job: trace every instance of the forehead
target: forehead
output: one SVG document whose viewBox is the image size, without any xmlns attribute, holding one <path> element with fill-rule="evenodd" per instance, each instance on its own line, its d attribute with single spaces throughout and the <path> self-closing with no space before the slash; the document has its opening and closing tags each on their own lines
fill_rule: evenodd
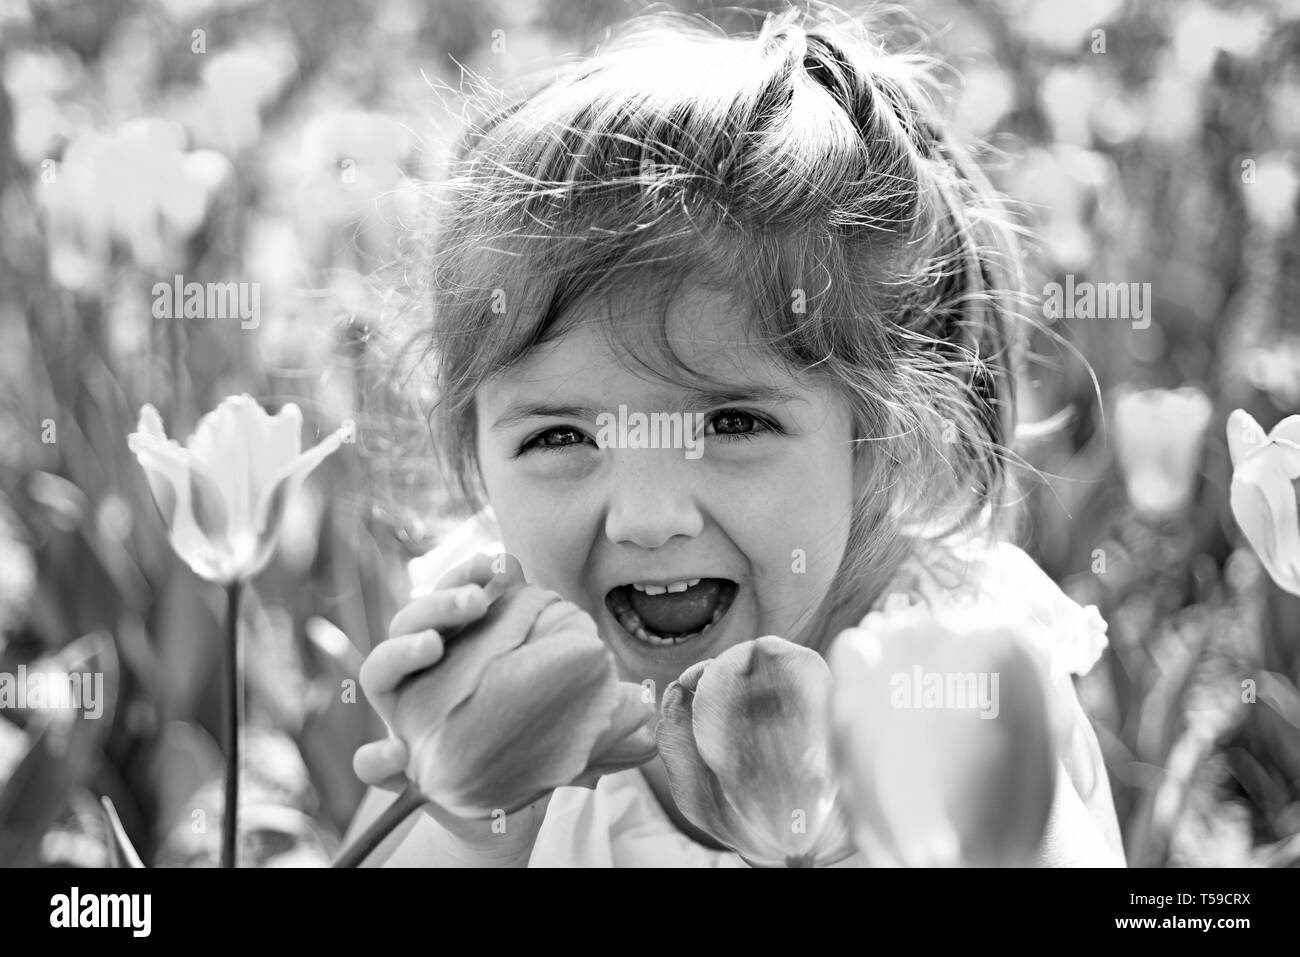
<svg viewBox="0 0 1300 957">
<path fill-rule="evenodd" d="M 754 342 L 746 306 L 741 299 L 723 290 L 697 283 L 686 283 L 667 303 L 633 292 L 582 303 L 566 319 L 564 332 L 532 349 L 521 361 L 484 383 L 484 394 L 508 398 L 522 390 L 560 388 L 569 382 L 589 392 L 603 388 L 630 388 L 634 379 L 669 391 L 690 377 L 685 369 L 674 369 L 670 381 L 657 371 L 665 366 L 661 355 L 668 349 L 688 368 L 706 374 L 714 384 L 790 383 L 792 377 L 775 354 Z"/>
</svg>

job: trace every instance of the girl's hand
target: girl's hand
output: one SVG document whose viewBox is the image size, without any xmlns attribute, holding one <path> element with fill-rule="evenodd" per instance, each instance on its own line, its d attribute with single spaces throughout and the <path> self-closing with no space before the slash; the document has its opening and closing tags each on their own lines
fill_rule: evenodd
<svg viewBox="0 0 1300 957">
<path fill-rule="evenodd" d="M 469 856 L 486 855 L 496 862 L 526 860 L 555 788 L 589 783 L 602 774 L 639 766 L 657 753 L 650 726 L 656 712 L 637 684 L 619 681 L 615 661 L 591 616 L 556 593 L 526 582 L 518 562 L 505 555 L 494 576 L 490 558 L 484 554 L 455 570 L 429 594 L 416 599 L 393 619 L 393 638 L 374 650 L 363 668 L 362 683 L 394 737 L 406 743 L 400 750 L 384 744 L 356 761 L 373 781 L 392 787 L 401 781 L 397 759 L 409 759 L 404 772 L 416 783 L 405 788 Z"/>
<path fill-rule="evenodd" d="M 406 772 L 410 759 L 409 747 L 391 730 L 400 688 L 407 678 L 437 664 L 445 652 L 444 639 L 448 632 L 482 619 L 494 599 L 513 585 L 525 582 L 521 566 L 513 556 L 505 555 L 505 570 L 497 572 L 502 558 L 480 553 L 448 572 L 430 592 L 418 596 L 396 614 L 389 627 L 389 639 L 375 647 L 362 665 L 359 677 L 365 695 L 390 730 L 387 739 L 362 745 L 354 755 L 354 770 L 364 783 L 396 793 L 405 789 L 410 782 Z M 461 866 L 484 863 L 526 864 L 531 847 L 530 835 L 534 837 L 544 815 L 545 800 L 510 816 L 512 824 L 519 823 L 505 831 L 521 840 L 502 840 L 498 832 L 486 838 L 484 822 L 464 822 L 425 804 L 425 811 L 437 824 L 429 834 L 431 821 L 418 828 L 425 838 L 419 843 L 436 852 L 438 857 Z"/>
<path fill-rule="evenodd" d="M 354 755 L 354 771 L 364 783 L 398 793 L 408 784 L 405 772 L 410 757 L 406 745 L 392 731 L 397 689 L 407 677 L 437 663 L 444 654 L 443 635 L 449 630 L 474 622 L 485 614 L 492 600 L 511 584 L 524 581 L 521 566 L 512 556 L 506 556 L 506 570 L 500 574 L 493 572 L 494 557 L 480 553 L 448 572 L 432 591 L 413 600 L 396 614 L 389 627 L 389 638 L 372 650 L 362 665 L 359 676 L 364 694 L 390 730 L 387 740 L 362 745 Z"/>
</svg>

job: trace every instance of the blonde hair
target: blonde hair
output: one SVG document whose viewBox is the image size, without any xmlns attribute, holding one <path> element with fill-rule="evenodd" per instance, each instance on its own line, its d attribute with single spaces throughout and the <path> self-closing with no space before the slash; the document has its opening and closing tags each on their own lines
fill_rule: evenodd
<svg viewBox="0 0 1300 957">
<path fill-rule="evenodd" d="M 942 121 L 933 62 L 918 52 L 890 52 L 862 18 L 822 5 L 769 16 L 757 34 L 730 37 L 700 18 L 661 12 L 634 17 L 589 57 L 562 64 L 513 95 L 481 91 L 470 103 L 480 108 L 453 152 L 422 253 L 432 311 L 408 356 L 433 373 L 429 425 L 441 471 L 473 508 L 484 502 L 477 466 L 475 392 L 483 381 L 565 331 L 576 304 L 629 291 L 660 306 L 660 322 L 636 325 L 604 317 L 609 339 L 655 375 L 708 381 L 708 371 L 691 369 L 672 351 L 663 330 L 673 295 L 688 278 L 743 296 L 756 337 L 795 374 L 819 377 L 836 388 L 853 410 L 856 460 L 863 469 L 844 562 L 829 604 L 862 601 L 864 583 L 880 585 L 921 542 L 1004 529 L 1011 486 L 1006 453 L 1014 428 L 1017 310 L 1024 284 L 1015 236 L 999 197 Z"/>
</svg>

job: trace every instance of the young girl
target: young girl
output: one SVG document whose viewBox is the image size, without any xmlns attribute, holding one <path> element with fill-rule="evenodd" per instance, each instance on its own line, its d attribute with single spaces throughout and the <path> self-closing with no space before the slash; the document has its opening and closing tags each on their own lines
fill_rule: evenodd
<svg viewBox="0 0 1300 957">
<path fill-rule="evenodd" d="M 859 21 L 833 12 L 792 12 L 768 18 L 758 36 L 729 37 L 696 20 L 664 13 L 635 19 L 595 56 L 567 64 L 524 95 L 500 104 L 458 145 L 431 255 L 433 314 L 425 357 L 435 391 L 434 437 L 476 519 L 429 560 L 449 573 L 401 611 L 361 673 L 367 697 L 389 724 L 401 680 L 442 657 L 442 633 L 485 614 L 492 568 L 481 546 L 494 540 L 519 562 L 528 581 L 554 591 L 592 616 L 624 679 L 663 689 L 691 665 L 760 635 L 779 635 L 824 653 L 835 636 L 897 593 L 937 604 L 981 592 L 1030 609 L 1052 649 L 1056 685 L 1075 721 L 1039 862 L 1044 864 L 1124 863 L 1101 755 L 1068 676 L 1087 672 L 1104 646 L 1104 622 L 1068 599 L 1021 551 L 1002 543 L 1011 528 L 1008 448 L 1014 428 L 1019 257 L 995 194 L 944 126 L 921 59 L 886 52 Z M 594 788 L 562 787 L 497 828 L 431 811 L 411 816 L 369 860 L 404 865 L 744 865 L 692 826 L 674 805 L 660 760 L 640 768 L 606 775 Z M 698 452 L 596 440 L 603 416 L 673 414 L 704 424 Z M 351 830 L 357 834 L 403 784 L 409 749 L 394 736 L 358 750 L 355 770 L 371 786 Z"/>
</svg>

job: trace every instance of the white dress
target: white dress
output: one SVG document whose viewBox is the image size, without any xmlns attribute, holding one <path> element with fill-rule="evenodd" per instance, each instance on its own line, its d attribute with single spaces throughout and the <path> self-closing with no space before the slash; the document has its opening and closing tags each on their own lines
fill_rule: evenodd
<svg viewBox="0 0 1300 957">
<path fill-rule="evenodd" d="M 994 607 L 1013 605 L 1039 626 L 1031 630 L 1050 664 L 1056 690 L 1069 698 L 1077 717 L 1073 753 L 1062 756 L 1066 774 L 1058 774 L 1057 795 L 1039 863 L 1046 865 L 1114 865 L 1123 863 L 1105 771 L 1093 733 L 1074 696 L 1070 676 L 1089 672 L 1106 646 L 1106 624 L 1095 607 L 1074 603 L 1023 550 L 1005 543 L 989 547 L 972 546 L 954 562 L 908 563 L 882 595 L 872 610 L 890 609 L 919 602 L 950 608 L 966 607 L 975 602 L 991 602 Z M 529 862 L 533 867 L 748 867 L 736 853 L 708 849 L 681 832 L 663 810 L 639 769 L 605 775 L 594 788 L 562 787 L 553 793 Z M 479 551 L 493 553 L 503 550 L 490 507 L 451 531 L 433 551 L 409 563 L 413 592 L 432 586 L 443 573 Z M 857 854 L 843 863 L 847 867 L 863 863 Z"/>
</svg>

